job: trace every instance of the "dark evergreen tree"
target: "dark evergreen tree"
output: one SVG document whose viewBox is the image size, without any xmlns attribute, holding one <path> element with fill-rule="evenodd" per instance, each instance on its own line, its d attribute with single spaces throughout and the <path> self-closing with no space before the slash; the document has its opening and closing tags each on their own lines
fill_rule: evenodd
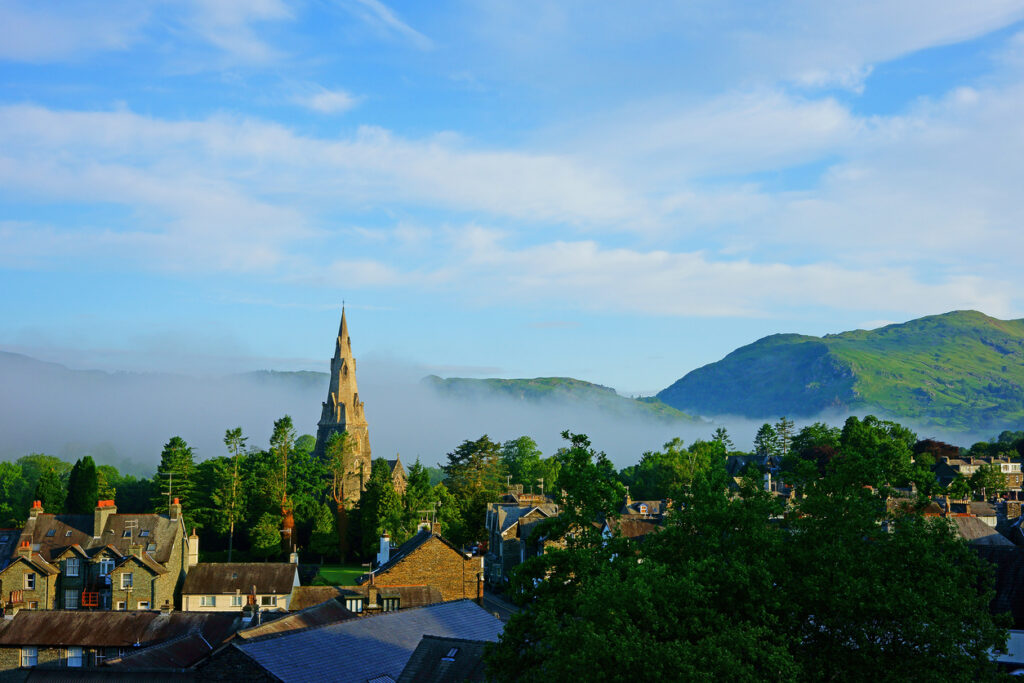
<svg viewBox="0 0 1024 683">
<path fill-rule="evenodd" d="M 66 514 L 92 514 L 99 499 L 98 492 L 98 473 L 94 462 L 91 456 L 85 456 L 76 462 L 71 471 L 68 482 L 67 496 L 64 509 Z"/>
<path fill-rule="evenodd" d="M 195 506 L 197 501 L 194 501 L 194 482 L 195 464 L 193 451 L 181 437 L 175 435 L 165 445 L 161 454 L 161 460 L 154 480 L 158 487 L 151 500 L 153 512 L 168 513 L 168 497 L 167 490 L 171 491 L 171 498 L 179 498 L 186 516 L 190 514 L 190 507 Z"/>
<path fill-rule="evenodd" d="M 412 531 L 405 527 L 400 497 L 395 490 L 391 478 L 390 465 L 383 459 L 374 459 L 370 477 L 361 499 L 360 503 L 363 544 L 363 552 L 365 556 L 372 557 L 379 542 L 380 537 L 385 530 L 397 541 L 403 540 Z"/>
</svg>

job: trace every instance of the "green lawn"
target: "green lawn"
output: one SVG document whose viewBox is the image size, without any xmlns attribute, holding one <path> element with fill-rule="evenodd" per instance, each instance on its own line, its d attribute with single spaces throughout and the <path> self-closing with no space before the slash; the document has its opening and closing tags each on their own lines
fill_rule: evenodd
<svg viewBox="0 0 1024 683">
<path fill-rule="evenodd" d="M 319 572 L 318 576 L 322 577 L 332 585 L 354 585 L 358 577 L 369 570 L 359 565 L 324 565 Z"/>
</svg>

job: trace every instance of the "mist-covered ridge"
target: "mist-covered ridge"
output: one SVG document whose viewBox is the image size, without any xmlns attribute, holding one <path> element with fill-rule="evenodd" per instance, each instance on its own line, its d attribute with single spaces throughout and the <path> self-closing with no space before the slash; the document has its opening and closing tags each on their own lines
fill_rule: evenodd
<svg viewBox="0 0 1024 683">
<path fill-rule="evenodd" d="M 955 431 L 995 430 L 1019 427 L 1024 421 L 1024 320 L 999 320 L 975 311 L 955 311 L 871 330 L 857 330 L 819 337 L 791 334 L 771 335 L 734 351 L 721 360 L 690 372 L 657 395 L 662 401 L 678 409 L 704 415 L 734 414 L 756 419 L 780 415 L 811 416 L 827 411 L 841 412 L 877 412 L 894 418 Z"/>
</svg>

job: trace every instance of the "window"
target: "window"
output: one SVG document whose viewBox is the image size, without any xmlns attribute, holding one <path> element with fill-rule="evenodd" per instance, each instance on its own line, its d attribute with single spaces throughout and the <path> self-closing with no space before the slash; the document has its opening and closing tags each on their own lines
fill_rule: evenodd
<svg viewBox="0 0 1024 683">
<path fill-rule="evenodd" d="M 66 656 L 66 665 L 69 667 L 83 667 L 83 648 L 76 646 L 67 647 Z"/>
<path fill-rule="evenodd" d="M 265 595 L 260 597 L 260 602 L 261 606 L 276 606 L 277 602 L 277 596 L 271 595 Z"/>
<path fill-rule="evenodd" d="M 133 577 L 132 573 L 129 572 L 121 574 L 121 589 L 127 589 L 133 587 Z"/>
<path fill-rule="evenodd" d="M 79 606 L 79 595 L 77 589 L 65 589 L 64 594 L 64 608 L 70 610 L 77 609 Z"/>
<path fill-rule="evenodd" d="M 149 610 L 150 608 L 150 603 L 147 601 L 141 601 L 137 603 L 137 609 L 140 610 Z"/>
<path fill-rule="evenodd" d="M 94 661 L 96 666 L 99 666 L 103 664 L 107 658 L 105 652 L 107 651 L 101 647 L 95 650 L 94 655 Z"/>
<path fill-rule="evenodd" d="M 27 608 L 31 610 L 37 610 L 38 608 L 38 601 L 29 601 L 27 604 Z"/>
<path fill-rule="evenodd" d="M 200 606 L 207 607 L 216 607 L 216 596 L 212 595 L 205 595 L 200 597 Z"/>
<path fill-rule="evenodd" d="M 80 558 L 68 558 L 66 562 L 65 571 L 66 576 L 71 577 L 78 577 L 80 572 Z"/>
<path fill-rule="evenodd" d="M 451 662 L 455 661 L 455 658 L 460 648 L 452 647 L 454 648 L 450 648 L 446 655 L 442 657 L 442 661 L 446 661 Z"/>
<path fill-rule="evenodd" d="M 363 610 L 363 602 L 362 598 L 346 598 L 345 605 L 346 609 L 354 613 L 361 613 Z"/>
<path fill-rule="evenodd" d="M 154 552 L 157 548 L 157 544 L 153 543 L 149 543 L 147 546 L 147 552 Z"/>
<path fill-rule="evenodd" d="M 647 514 L 648 512 L 648 506 L 645 504 L 640 504 L 639 509 L 640 514 Z"/>
<path fill-rule="evenodd" d="M 54 537 L 56 532 L 56 530 L 51 528 L 46 532 L 46 536 L 49 537 Z"/>
<path fill-rule="evenodd" d="M 242 595 L 236 595 L 231 597 L 231 607 L 242 607 Z"/>
<path fill-rule="evenodd" d="M 122 537 L 125 538 L 130 538 L 131 536 L 131 530 L 126 528 L 123 532 Z"/>
<path fill-rule="evenodd" d="M 126 609 L 126 602 L 124 601 L 118 601 L 116 604 L 116 610 L 121 611 L 127 610 Z"/>
<path fill-rule="evenodd" d="M 65 537 L 69 537 L 72 535 L 72 531 L 71 530 L 67 530 L 65 534 Z"/>
<path fill-rule="evenodd" d="M 24 589 L 29 590 L 34 590 L 36 582 L 36 573 L 26 573 L 24 576 Z"/>
<path fill-rule="evenodd" d="M 21 648 L 21 667 L 29 667 L 37 665 L 38 649 L 34 646 L 25 646 Z"/>
<path fill-rule="evenodd" d="M 105 558 L 100 560 L 99 565 L 99 572 L 101 576 L 106 576 L 110 574 L 114 567 L 114 559 Z"/>
<path fill-rule="evenodd" d="M 392 597 L 388 598 L 382 598 L 382 609 L 384 612 L 395 611 L 399 609 L 400 599 L 396 597 Z"/>
<path fill-rule="evenodd" d="M 141 530 L 139 534 L 140 537 L 147 537 L 151 534 L 149 530 Z"/>
</svg>

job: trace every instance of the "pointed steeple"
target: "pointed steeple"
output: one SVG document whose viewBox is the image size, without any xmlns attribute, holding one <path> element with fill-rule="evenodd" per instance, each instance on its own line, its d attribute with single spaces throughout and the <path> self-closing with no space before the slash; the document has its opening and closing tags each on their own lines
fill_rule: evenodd
<svg viewBox="0 0 1024 683">
<path fill-rule="evenodd" d="M 344 303 L 342 312 L 335 352 L 335 358 L 339 358 L 346 354 L 351 355 L 351 341 L 348 332 Z"/>
</svg>

